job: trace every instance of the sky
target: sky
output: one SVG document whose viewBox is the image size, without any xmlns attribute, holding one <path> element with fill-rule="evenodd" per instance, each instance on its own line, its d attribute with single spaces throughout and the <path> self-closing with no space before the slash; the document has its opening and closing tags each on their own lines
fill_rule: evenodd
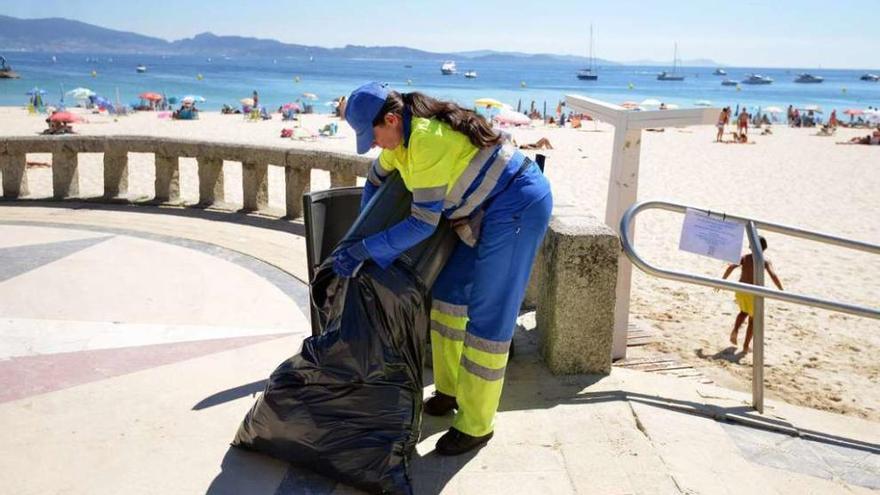
<svg viewBox="0 0 880 495">
<path fill-rule="evenodd" d="M 761 67 L 880 68 L 880 0 L 633 0 L 473 1 L 326 0 L 318 1 L 242 0 L 148 0 L 144 2 L 113 0 L 0 0 L 0 14 L 23 18 L 63 17 L 111 28 L 173 40 L 209 31 L 219 35 L 234 35 L 276 39 L 283 42 L 332 47 L 347 45 L 404 46 L 432 51 L 490 50 L 587 55 L 589 44 L 589 25 L 595 26 L 595 56 L 616 61 L 671 60 L 676 41 L 681 59 L 711 59 L 728 66 Z"/>
</svg>

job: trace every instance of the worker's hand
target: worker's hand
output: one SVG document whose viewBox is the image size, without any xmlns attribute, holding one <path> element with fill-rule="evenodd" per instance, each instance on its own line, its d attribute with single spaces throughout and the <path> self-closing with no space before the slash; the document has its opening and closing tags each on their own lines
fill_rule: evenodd
<svg viewBox="0 0 880 495">
<path fill-rule="evenodd" d="M 338 253 L 333 262 L 333 270 L 338 276 L 347 278 L 355 276 L 363 264 L 364 261 L 370 257 L 365 245 L 363 241 L 359 241 L 348 248 Z"/>
</svg>

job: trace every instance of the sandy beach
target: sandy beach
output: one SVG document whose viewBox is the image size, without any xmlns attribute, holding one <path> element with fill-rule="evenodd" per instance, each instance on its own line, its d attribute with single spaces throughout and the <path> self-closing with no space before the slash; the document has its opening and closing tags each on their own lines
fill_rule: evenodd
<svg viewBox="0 0 880 495">
<path fill-rule="evenodd" d="M 880 244 L 880 211 L 877 201 L 880 184 L 880 146 L 847 146 L 834 144 L 868 132 L 863 129 L 840 129 L 835 137 L 818 137 L 815 129 L 775 126 L 772 135 L 750 135 L 750 144 L 715 144 L 715 127 L 695 127 L 643 133 L 639 200 L 662 199 L 804 228 Z M 880 347 L 880 322 L 811 308 L 768 301 L 766 325 L 766 383 L 768 396 L 811 407 L 880 421 L 880 365 L 874 355 Z M 631 317 L 658 329 L 662 337 L 653 350 L 679 356 L 721 385 L 743 390 L 750 388 L 751 356 L 734 353 L 728 339 L 737 310 L 732 294 L 653 278 L 636 271 L 634 275 Z M 860 253 L 770 234 L 768 254 L 786 290 L 875 307 L 880 306 L 880 259 Z M 546 172 L 552 183 L 557 207 L 573 207 L 604 219 L 613 130 L 609 125 L 587 123 L 580 129 L 539 127 L 510 129 L 518 143 L 529 143 L 546 136 L 556 149 L 541 152 L 548 156 Z M 342 122 L 339 136 L 312 140 L 280 139 L 281 128 L 293 126 L 275 114 L 270 121 L 246 122 L 241 116 L 203 112 L 199 121 L 160 120 L 154 113 L 144 112 L 117 119 L 82 112 L 88 122 L 73 125 L 81 135 L 139 135 L 184 137 L 209 141 L 296 147 L 354 153 L 354 132 Z M 725 270 L 725 263 L 677 251 L 682 216 L 652 211 L 642 215 L 636 229 L 637 247 L 648 260 L 658 265 L 718 277 Z M 0 136 L 34 136 L 45 128 L 44 117 L 30 116 L 21 108 L 1 107 Z M 129 192 L 146 198 L 152 193 L 154 174 L 151 155 L 131 154 Z M 51 154 L 29 154 L 28 177 L 32 196 L 51 195 Z M 81 195 L 100 195 L 103 189 L 100 154 L 80 155 Z M 186 201 L 196 202 L 198 190 L 195 158 L 181 158 L 181 194 Z M 241 202 L 241 166 L 228 162 L 224 168 L 227 201 Z M 283 210 L 283 176 L 279 167 L 269 167 L 269 206 Z M 334 118 L 324 115 L 305 115 L 301 126 L 315 131 Z M 313 190 L 329 187 L 328 174 L 313 171 Z"/>
</svg>

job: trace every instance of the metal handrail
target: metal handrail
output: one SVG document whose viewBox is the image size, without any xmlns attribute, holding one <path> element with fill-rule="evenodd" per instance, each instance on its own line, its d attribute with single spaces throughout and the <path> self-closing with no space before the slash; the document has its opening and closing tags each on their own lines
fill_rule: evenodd
<svg viewBox="0 0 880 495">
<path fill-rule="evenodd" d="M 801 294 L 785 292 L 763 287 L 765 262 L 759 239 L 758 228 L 805 239 L 858 250 L 880 255 L 880 245 L 857 241 L 821 233 L 749 218 L 736 216 L 664 201 L 649 201 L 634 204 L 625 212 L 620 222 L 620 233 L 623 250 L 631 262 L 642 271 L 657 277 L 749 294 L 756 296 L 753 320 L 753 340 L 754 344 L 752 396 L 754 408 L 763 414 L 763 345 L 764 297 L 871 318 L 880 319 L 880 309 L 823 299 Z M 632 237 L 634 217 L 640 212 L 649 209 L 660 209 L 684 214 L 689 209 L 728 220 L 738 221 L 744 224 L 754 260 L 754 285 L 655 267 L 644 260 L 634 249 Z"/>
</svg>

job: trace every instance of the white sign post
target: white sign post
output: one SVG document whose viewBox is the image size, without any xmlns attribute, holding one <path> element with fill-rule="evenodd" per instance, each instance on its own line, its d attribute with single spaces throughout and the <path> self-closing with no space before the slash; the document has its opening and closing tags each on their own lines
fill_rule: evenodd
<svg viewBox="0 0 880 495">
<path fill-rule="evenodd" d="M 566 95 L 566 106 L 571 110 L 587 114 L 594 118 L 615 126 L 614 140 L 605 216 L 605 223 L 619 234 L 619 223 L 624 213 L 637 199 L 639 161 L 642 130 L 648 128 L 678 127 L 715 124 L 721 108 L 682 109 L 647 111 L 631 111 L 617 105 L 578 95 Z M 612 349 L 612 359 L 618 359 L 626 357 L 626 341 L 628 326 L 632 265 L 621 250 L 618 261 L 614 331 Z"/>
</svg>

